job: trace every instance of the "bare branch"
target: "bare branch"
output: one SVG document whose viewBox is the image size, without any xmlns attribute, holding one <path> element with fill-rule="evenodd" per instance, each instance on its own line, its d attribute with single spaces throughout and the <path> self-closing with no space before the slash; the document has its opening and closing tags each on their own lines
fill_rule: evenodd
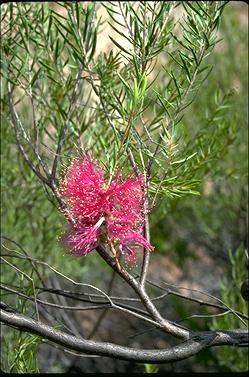
<svg viewBox="0 0 249 377">
<path fill-rule="evenodd" d="M 7 82 L 7 93 L 10 111 L 12 122 L 15 132 L 17 145 L 24 159 L 30 168 L 41 181 L 47 185 L 50 186 L 49 180 L 41 174 L 39 170 L 35 168 L 24 149 L 22 144 L 20 140 L 20 131 L 18 127 L 18 116 L 14 107 L 13 100 L 11 95 L 10 84 L 11 83 Z M 42 159 L 34 149 L 31 143 L 29 141 L 29 144 L 32 148 L 41 165 L 43 168 L 44 172 L 48 175 L 48 173 Z"/>
<path fill-rule="evenodd" d="M 148 191 L 148 181 L 146 171 L 144 168 L 145 185 L 145 189 L 144 210 L 144 236 L 147 241 L 150 242 L 150 238 L 149 219 L 148 214 L 149 210 Z M 142 269 L 140 279 L 140 283 L 142 288 L 144 288 L 145 283 L 149 266 L 150 256 L 150 252 L 152 251 L 146 250 L 144 247 L 144 253 L 143 258 Z"/>
<path fill-rule="evenodd" d="M 199 303 L 199 304 L 217 308 L 225 310 L 227 310 L 232 313 L 239 319 L 243 318 L 248 319 L 248 316 L 243 313 L 241 313 L 237 311 L 230 307 L 220 299 L 214 296 L 207 292 L 206 292 L 196 289 L 186 287 L 170 284 L 164 282 L 166 285 L 198 293 L 204 295 L 217 301 L 221 303 L 222 305 L 215 304 L 188 296 L 179 293 L 168 288 L 161 287 L 161 286 L 157 284 L 147 280 L 149 284 L 150 284 L 167 292 L 170 294 L 195 302 Z M 246 325 L 244 321 L 242 321 L 244 325 Z"/>
<path fill-rule="evenodd" d="M 81 64 L 76 75 L 72 93 L 69 100 L 69 106 L 66 120 L 63 126 L 60 131 L 56 150 L 52 169 L 51 178 L 52 182 L 55 182 L 56 178 L 57 167 L 59 160 L 61 152 L 62 147 L 65 139 L 67 129 L 68 129 L 72 115 L 73 112 L 75 107 L 76 101 L 76 95 L 79 83 L 80 78 L 82 73 L 83 67 Z"/>
<path fill-rule="evenodd" d="M 105 248 L 100 244 L 96 249 L 103 259 L 129 284 L 133 289 L 141 300 L 141 301 L 154 320 L 160 325 L 162 330 L 178 338 L 183 339 L 188 339 L 190 332 L 182 327 L 178 327 L 178 325 L 173 324 L 163 318 L 147 294 L 144 289 L 136 279 L 123 269 L 118 269 L 115 262 L 114 258 L 110 257 Z"/>
<path fill-rule="evenodd" d="M 97 331 L 105 317 L 108 312 L 108 310 L 106 307 L 105 309 L 101 314 L 95 324 L 91 332 L 88 337 L 88 339 L 91 339 Z M 113 287 L 113 285 L 115 278 L 115 271 L 113 271 L 109 285 L 107 293 L 110 295 Z"/>
<path fill-rule="evenodd" d="M 197 332 L 190 335 L 189 339 L 176 346 L 167 349 L 155 350 L 143 350 L 120 346 L 115 344 L 109 343 L 98 342 L 76 337 L 68 334 L 45 324 L 34 320 L 24 315 L 6 311 L 5 309 L 1 309 L 1 322 L 17 328 L 18 330 L 36 334 L 53 342 L 69 349 L 82 353 L 110 357 L 119 359 L 145 363 L 163 363 L 182 360 L 191 357 L 207 347 L 222 345 L 240 345 L 248 344 L 248 333 L 244 330 L 235 330 L 231 331 L 227 330 L 217 331 Z"/>
</svg>

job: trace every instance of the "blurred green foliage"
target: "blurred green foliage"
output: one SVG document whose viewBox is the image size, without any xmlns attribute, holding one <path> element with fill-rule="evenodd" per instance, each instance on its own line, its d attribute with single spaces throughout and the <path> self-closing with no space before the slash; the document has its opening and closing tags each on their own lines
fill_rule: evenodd
<svg viewBox="0 0 249 377">
<path fill-rule="evenodd" d="M 188 196 L 180 199 L 160 201 L 160 205 L 155 210 L 152 216 L 152 239 L 159 253 L 169 253 L 177 263 L 181 267 L 188 258 L 196 258 L 195 251 L 199 246 L 209 255 L 225 264 L 228 273 L 221 281 L 221 299 L 230 306 L 244 313 L 248 313 L 248 305 L 241 296 L 240 287 L 246 274 L 244 250 L 247 245 L 248 152 L 248 35 L 246 11 L 246 5 L 241 2 L 232 2 L 225 8 L 220 28 L 220 37 L 222 38 L 209 58 L 209 63 L 214 67 L 208 79 L 204 84 L 201 92 L 185 113 L 182 124 L 182 134 L 185 140 L 198 140 L 198 135 L 202 135 L 203 128 L 208 127 L 213 136 L 214 143 L 210 142 L 210 148 L 216 148 L 216 159 L 212 159 L 204 164 L 205 176 L 200 186 L 201 197 Z M 226 347 L 220 347 L 219 350 L 206 350 L 195 357 L 196 363 L 201 363 L 208 368 L 212 367 L 219 372 L 232 371 L 236 372 L 248 370 L 248 349 L 237 348 L 232 351 Z M 211 329 L 219 328 L 240 328 L 241 322 L 235 317 L 230 315 L 216 318 L 212 324 L 207 320 L 203 324 L 203 328 L 209 325 Z M 187 316 L 187 307 L 185 303 L 179 303 L 177 309 L 180 316 Z M 212 118 L 222 122 L 217 126 L 216 122 L 209 122 Z"/>
<path fill-rule="evenodd" d="M 220 28 L 220 35 L 222 39 L 217 45 L 214 52 L 210 55 L 208 63 L 214 67 L 211 74 L 193 103 L 186 109 L 180 129 L 182 142 L 194 144 L 199 150 L 198 156 L 212 154 L 212 158 L 203 159 L 202 171 L 203 177 L 200 187 L 201 196 L 187 196 L 180 198 L 161 200 L 159 206 L 152 212 L 152 239 L 160 251 L 172 252 L 172 244 L 175 259 L 180 252 L 182 257 L 192 255 L 190 241 L 194 240 L 194 247 L 200 245 L 213 255 L 228 260 L 227 250 L 230 249 L 235 251 L 242 241 L 245 245 L 247 232 L 246 221 L 247 211 L 246 207 L 248 186 L 248 130 L 247 126 L 248 104 L 248 76 L 247 71 L 248 51 L 247 47 L 248 35 L 246 24 L 237 21 L 240 19 L 244 20 L 245 9 L 243 3 L 237 4 L 231 2 L 225 9 Z M 210 143 L 204 144 L 205 137 L 210 137 Z M 196 162 L 193 158 L 193 170 Z M 208 127 L 209 133 L 205 133 Z M 205 150 L 201 147 L 205 144 Z"/>
<path fill-rule="evenodd" d="M 31 374 L 40 373 L 37 360 L 36 355 L 37 348 L 40 342 L 39 337 L 29 334 L 21 333 L 14 329 L 12 335 L 8 334 L 3 340 L 2 345 L 4 345 L 4 352 L 1 353 L 1 361 L 2 367 L 10 373 L 20 373 Z"/>
<path fill-rule="evenodd" d="M 245 266 L 245 251 L 244 246 L 242 243 L 235 251 L 229 250 L 230 269 L 230 273 L 223 277 L 220 284 L 221 288 L 221 299 L 229 306 L 235 308 L 240 311 L 246 313 L 248 312 L 248 304 L 242 297 L 240 291 L 241 284 L 246 279 Z M 221 347 L 214 353 L 221 370 L 232 372 L 242 372 L 248 370 L 249 365 L 248 358 L 248 351 L 246 347 L 236 348 L 231 352 L 225 347 Z M 212 330 L 216 328 L 224 329 L 227 328 L 244 328 L 245 326 L 237 317 L 229 315 L 230 316 L 218 317 L 214 318 L 210 326 Z"/>
<path fill-rule="evenodd" d="M 158 371 L 158 367 L 156 365 L 148 364 L 144 364 L 145 369 L 144 373 L 157 373 Z"/>
</svg>

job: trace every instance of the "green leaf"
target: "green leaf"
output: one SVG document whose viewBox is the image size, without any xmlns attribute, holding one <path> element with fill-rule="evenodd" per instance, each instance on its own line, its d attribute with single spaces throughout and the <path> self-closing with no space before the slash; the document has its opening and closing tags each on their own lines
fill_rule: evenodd
<svg viewBox="0 0 249 377">
<path fill-rule="evenodd" d="M 97 30 L 95 29 L 93 33 L 93 38 L 91 44 L 91 51 L 89 56 L 89 60 L 90 62 L 92 58 L 96 49 L 97 37 Z"/>
<path fill-rule="evenodd" d="M 45 63 L 45 62 L 40 59 L 39 62 L 40 64 L 49 70 L 55 73 L 56 72 L 54 68 L 53 68 L 49 65 Z"/>
<path fill-rule="evenodd" d="M 76 14 L 76 18 L 78 29 L 80 25 L 80 13 L 82 9 L 82 4 L 79 4 L 77 1 L 74 3 L 75 5 Z"/>
<path fill-rule="evenodd" d="M 157 373 L 159 369 L 158 368 L 156 365 L 150 364 L 144 364 L 145 369 L 145 373 Z"/>
<path fill-rule="evenodd" d="M 31 86 L 32 87 L 37 79 L 39 75 L 42 70 L 41 67 L 35 72 L 35 73 L 32 79 L 30 84 Z"/>
<path fill-rule="evenodd" d="M 117 75 L 128 90 L 130 93 L 131 91 L 131 89 L 129 85 L 120 74 L 121 73 L 117 72 Z"/>
<path fill-rule="evenodd" d="M 133 55 L 123 47 L 109 35 L 109 37 L 114 44 L 115 45 L 121 50 L 131 56 Z"/>
</svg>

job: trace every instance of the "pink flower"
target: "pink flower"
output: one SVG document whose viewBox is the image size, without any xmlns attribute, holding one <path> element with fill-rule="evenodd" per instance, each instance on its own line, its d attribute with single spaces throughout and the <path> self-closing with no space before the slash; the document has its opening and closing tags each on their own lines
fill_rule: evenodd
<svg viewBox="0 0 249 377">
<path fill-rule="evenodd" d="M 61 182 L 60 187 L 60 191 L 61 195 L 68 199 L 68 205 L 74 218 L 78 218 L 82 217 L 86 222 L 89 218 L 90 221 L 98 217 L 100 209 L 103 205 L 103 201 L 101 187 L 104 183 L 103 172 L 94 165 L 89 155 L 79 157 L 78 159 L 74 159 L 70 166 L 67 169 L 65 177 Z"/>
<path fill-rule="evenodd" d="M 136 253 L 134 249 L 134 245 L 139 245 L 143 247 L 148 250 L 152 248 L 149 242 L 142 236 L 138 233 L 131 233 L 122 239 L 120 239 L 119 250 L 121 253 L 125 253 L 126 259 L 128 262 L 132 262 L 136 261 Z"/>
<path fill-rule="evenodd" d="M 101 233 L 100 229 L 101 225 L 105 219 L 102 217 L 95 225 L 91 226 L 84 225 L 79 223 L 76 227 L 71 228 L 67 235 L 64 236 L 62 240 L 66 247 L 68 246 L 71 253 L 79 255 L 86 255 L 96 247 L 98 238 Z"/>
<path fill-rule="evenodd" d="M 141 246 L 148 250 L 152 249 L 151 245 L 141 234 L 143 229 L 144 219 L 143 207 L 144 201 L 143 176 L 136 177 L 132 175 L 124 179 L 119 173 L 108 186 L 104 179 L 104 173 L 92 160 L 89 154 L 81 156 L 73 161 L 66 171 L 65 177 L 61 180 L 59 191 L 66 201 L 67 205 L 67 213 L 75 220 L 76 224 L 64 238 L 64 242 L 72 253 L 79 255 L 85 255 L 94 249 L 100 243 L 110 243 L 125 255 L 127 261 L 132 261 L 136 259 L 135 246 Z"/>
</svg>

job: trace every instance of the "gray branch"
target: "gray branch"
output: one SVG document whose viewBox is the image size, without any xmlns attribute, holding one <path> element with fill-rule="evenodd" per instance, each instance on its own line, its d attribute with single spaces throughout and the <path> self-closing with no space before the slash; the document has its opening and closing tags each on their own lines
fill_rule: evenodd
<svg viewBox="0 0 249 377">
<path fill-rule="evenodd" d="M 21 331 L 32 333 L 47 339 L 68 349 L 81 353 L 96 355 L 144 363 L 163 363 L 177 361 L 191 357 L 207 347 L 226 345 L 230 345 L 236 346 L 248 344 L 248 334 L 246 330 L 236 330 L 208 331 L 192 333 L 189 339 L 175 346 L 166 349 L 148 350 L 144 350 L 116 345 L 116 344 L 92 341 L 73 336 L 40 322 L 39 322 L 24 315 L 11 312 L 1 308 L 1 322 L 14 327 Z"/>
</svg>

